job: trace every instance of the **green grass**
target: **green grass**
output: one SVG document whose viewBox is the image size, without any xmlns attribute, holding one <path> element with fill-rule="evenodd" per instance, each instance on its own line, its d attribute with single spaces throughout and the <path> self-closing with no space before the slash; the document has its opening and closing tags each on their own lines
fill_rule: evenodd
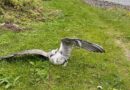
<svg viewBox="0 0 130 90">
<path fill-rule="evenodd" d="M 130 25 L 130 18 L 127 11 L 117 10 L 111 9 L 113 10 L 105 10 L 97 8 L 91 7 L 80 0 L 53 0 L 49 1 L 45 1 L 43 5 L 44 7 L 62 10 L 63 16 L 60 18 L 56 18 L 55 20 L 43 22 L 33 22 L 28 25 L 34 29 L 18 33 L 13 32 L 5 30 L 0 30 L 0 55 L 2 56 L 27 49 L 37 48 L 42 49 L 46 51 L 57 48 L 60 43 L 60 39 L 66 37 L 79 38 L 97 43 L 101 45 L 105 48 L 106 52 L 105 54 L 99 54 L 91 52 L 87 52 L 81 49 L 74 49 L 68 63 L 67 67 L 57 66 L 53 65 L 49 62 L 42 59 L 38 57 L 25 57 L 15 58 L 11 60 L 7 61 L 0 61 L 0 80 L 6 78 L 5 83 L 0 84 L 0 89 L 8 88 L 7 84 L 13 86 L 8 89 L 17 90 L 97 90 L 98 85 L 102 86 L 104 90 L 129 90 L 130 86 L 130 61 L 127 60 L 121 47 L 115 43 L 115 40 L 119 38 L 123 39 L 127 39 L 127 42 L 124 42 L 124 45 L 128 43 L 130 39 L 124 37 L 129 37 L 130 29 L 129 31 Z M 121 32 L 121 37 L 120 35 Z"/>
</svg>

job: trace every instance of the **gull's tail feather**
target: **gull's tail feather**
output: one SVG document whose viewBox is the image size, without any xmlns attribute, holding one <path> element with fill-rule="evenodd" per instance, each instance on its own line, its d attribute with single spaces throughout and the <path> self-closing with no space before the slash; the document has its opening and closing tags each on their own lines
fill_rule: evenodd
<svg viewBox="0 0 130 90">
<path fill-rule="evenodd" d="M 48 58 L 48 53 L 42 50 L 37 49 L 33 49 L 31 50 L 27 50 L 13 54 L 1 57 L 0 56 L 0 60 L 4 59 L 8 59 L 14 57 L 28 55 L 38 55 Z"/>
</svg>

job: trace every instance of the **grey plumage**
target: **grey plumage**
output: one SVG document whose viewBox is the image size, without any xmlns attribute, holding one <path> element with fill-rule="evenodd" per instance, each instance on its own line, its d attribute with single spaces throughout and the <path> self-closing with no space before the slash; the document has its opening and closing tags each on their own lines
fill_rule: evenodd
<svg viewBox="0 0 130 90">
<path fill-rule="evenodd" d="M 47 54 L 48 56 L 47 52 L 44 51 L 39 49 L 34 49 L 30 50 L 27 50 L 20 52 L 9 55 L 1 57 L 0 56 L 0 60 L 3 59 L 8 59 L 9 58 L 22 56 L 29 55 L 39 55 L 44 57 L 48 57 Z"/>
<path fill-rule="evenodd" d="M 65 38 L 61 40 L 61 44 L 59 49 L 56 49 L 49 52 L 46 52 L 42 50 L 37 49 L 27 50 L 13 54 L 7 56 L 1 57 L 0 56 L 0 60 L 3 59 L 5 59 L 18 56 L 29 55 L 38 55 L 48 58 L 51 63 L 58 65 L 62 64 L 66 64 L 71 54 L 71 52 L 73 48 L 74 47 L 76 46 L 84 49 L 90 51 L 101 53 L 105 52 L 105 51 L 102 47 L 98 45 L 84 40 L 78 39 Z"/>
<path fill-rule="evenodd" d="M 103 49 L 104 48 L 98 45 L 84 40 L 79 39 L 75 39 L 65 38 L 63 40 L 62 38 L 62 43 L 65 45 L 73 45 L 87 50 L 95 52 L 99 52 L 102 53 L 106 51 Z"/>
</svg>

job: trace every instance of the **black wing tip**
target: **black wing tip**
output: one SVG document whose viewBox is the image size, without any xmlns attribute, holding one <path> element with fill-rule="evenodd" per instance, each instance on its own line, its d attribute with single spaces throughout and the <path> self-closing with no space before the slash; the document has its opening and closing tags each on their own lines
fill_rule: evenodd
<svg viewBox="0 0 130 90">
<path fill-rule="evenodd" d="M 102 46 L 101 46 L 97 44 L 93 44 L 91 45 L 95 47 L 94 51 L 100 53 L 105 53 L 105 51 Z"/>
<path fill-rule="evenodd" d="M 105 53 L 105 50 L 103 49 L 95 52 L 101 53 Z"/>
<path fill-rule="evenodd" d="M 102 53 L 105 53 L 105 50 L 102 48 L 97 48 L 97 49 L 92 52 Z"/>
</svg>

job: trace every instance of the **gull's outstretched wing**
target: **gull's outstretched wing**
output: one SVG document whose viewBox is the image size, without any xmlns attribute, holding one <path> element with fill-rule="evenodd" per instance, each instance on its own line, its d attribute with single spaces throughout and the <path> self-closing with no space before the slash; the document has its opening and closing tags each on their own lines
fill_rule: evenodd
<svg viewBox="0 0 130 90">
<path fill-rule="evenodd" d="M 42 56 L 46 58 L 48 58 L 48 53 L 42 50 L 37 49 L 33 49 L 31 50 L 27 50 L 13 54 L 1 57 L 0 56 L 0 60 L 5 59 L 6 59 L 19 56 L 32 55 L 38 55 Z"/>
<path fill-rule="evenodd" d="M 83 40 L 77 39 L 73 39 L 74 41 L 74 45 L 75 45 L 79 47 L 80 47 L 89 51 L 95 52 L 104 53 L 106 51 L 103 49 L 104 48 L 99 45 L 94 43 L 93 43 Z"/>
<path fill-rule="evenodd" d="M 69 56 L 71 52 L 73 46 L 75 46 L 85 49 L 89 51 L 98 52 L 102 53 L 106 51 L 102 48 L 102 47 L 98 45 L 84 40 L 79 39 L 75 39 L 65 38 L 61 40 L 61 45 L 59 51 L 64 54 L 64 55 Z"/>
</svg>

